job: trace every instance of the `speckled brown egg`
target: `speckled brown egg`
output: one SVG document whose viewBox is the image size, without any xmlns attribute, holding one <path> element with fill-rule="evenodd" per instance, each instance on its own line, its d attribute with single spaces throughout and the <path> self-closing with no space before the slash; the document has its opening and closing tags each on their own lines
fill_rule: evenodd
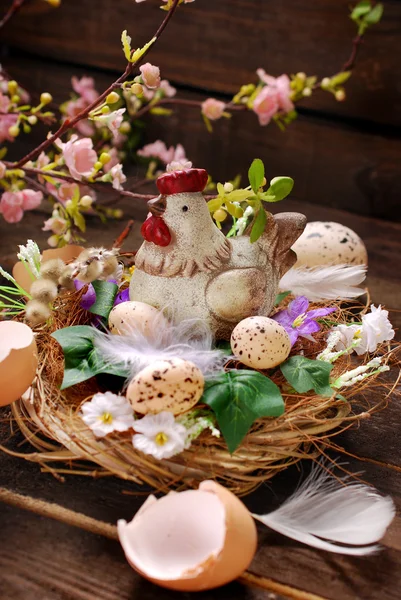
<svg viewBox="0 0 401 600">
<path fill-rule="evenodd" d="M 288 357 L 291 347 L 290 339 L 285 329 L 275 321 L 267 317 L 259 316 L 254 316 L 242 320 L 234 329 L 231 336 L 231 346 L 233 354 L 243 363 L 248 366 L 257 369 L 266 369 L 274 367 L 280 364 Z"/>
<path fill-rule="evenodd" d="M 303 233 L 295 243 L 292 248 L 297 254 L 297 262 L 295 267 L 305 266 L 306 267 L 323 266 L 343 264 L 356 265 L 367 265 L 368 261 L 367 250 L 362 240 L 355 232 L 341 224 L 333 222 L 323 222 L 318 221 L 308 223 Z"/>
<path fill-rule="evenodd" d="M 128 301 L 119 304 L 113 308 L 110 313 L 108 322 L 111 334 L 124 335 L 129 335 L 139 330 L 146 338 L 155 333 L 160 325 L 165 325 L 166 321 L 162 313 L 153 307 L 145 303 L 137 301 Z"/>
<path fill-rule="evenodd" d="M 142 414 L 156 414 L 163 411 L 167 411 L 177 415 L 184 413 L 193 407 L 202 396 L 204 387 L 204 378 L 202 373 L 196 365 L 189 361 L 176 358 L 168 360 L 157 361 L 144 369 L 132 380 L 128 387 L 127 396 L 135 412 Z"/>
</svg>

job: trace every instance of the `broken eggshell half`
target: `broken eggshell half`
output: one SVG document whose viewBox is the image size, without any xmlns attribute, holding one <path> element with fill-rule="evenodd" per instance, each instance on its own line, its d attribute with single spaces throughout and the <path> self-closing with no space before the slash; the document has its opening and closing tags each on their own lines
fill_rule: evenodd
<svg viewBox="0 0 401 600">
<path fill-rule="evenodd" d="M 127 559 L 131 566 L 147 579 L 163 587 L 180 591 L 194 591 L 212 589 L 233 581 L 247 569 L 255 554 L 257 543 L 257 532 L 253 518 L 243 503 L 232 493 L 213 481 L 203 481 L 197 490 L 189 490 L 177 493 L 172 492 L 160 499 L 150 496 L 129 524 L 122 519 L 117 523 L 119 539 Z"/>
</svg>

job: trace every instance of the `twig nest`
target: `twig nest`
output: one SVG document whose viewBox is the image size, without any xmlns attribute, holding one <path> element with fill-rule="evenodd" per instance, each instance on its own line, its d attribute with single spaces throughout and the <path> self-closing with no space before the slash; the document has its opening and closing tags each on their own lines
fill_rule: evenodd
<svg viewBox="0 0 401 600">
<path fill-rule="evenodd" d="M 37 348 L 33 332 L 30 327 L 25 324 L 13 321 L 2 321 L 0 325 L 0 406 L 4 406 L 18 400 L 24 392 L 28 389 L 35 377 L 38 364 L 38 357 Z"/>
<path fill-rule="evenodd" d="M 163 411 L 167 411 L 177 415 L 184 413 L 193 407 L 201 398 L 204 387 L 204 378 L 202 373 L 196 365 L 191 362 L 181 359 L 175 358 L 173 359 L 156 361 L 138 373 L 128 386 L 127 397 L 131 403 L 134 411 L 140 414 L 156 414 Z"/>
<path fill-rule="evenodd" d="M 290 339 L 285 329 L 274 320 L 267 317 L 259 316 L 254 316 L 242 320 L 234 329 L 231 336 L 231 346 L 233 354 L 244 364 L 252 368 L 259 369 L 265 369 L 272 368 L 282 363 L 289 355 L 291 348 L 291 344 Z"/>
<path fill-rule="evenodd" d="M 123 335 L 129 335 L 139 330 L 145 337 L 152 335 L 157 332 L 158 325 L 165 327 L 167 323 L 165 318 L 160 311 L 145 303 L 137 301 L 127 301 L 119 304 L 112 309 L 109 316 L 109 329 L 112 334 Z"/>
<path fill-rule="evenodd" d="M 334 265 L 342 264 L 361 265 L 368 265 L 368 257 L 366 248 L 362 240 L 354 231 L 347 227 L 335 222 L 325 222 L 317 221 L 308 223 L 303 233 L 291 248 L 297 253 L 297 259 L 296 268 L 303 266 L 308 267 Z"/>
<path fill-rule="evenodd" d="M 146 578 L 163 587 L 180 591 L 197 591 L 215 588 L 232 581 L 242 574 L 249 565 L 256 551 L 257 535 L 255 524 L 251 515 L 243 503 L 233 494 L 215 482 L 205 481 L 199 485 L 199 489 L 170 494 L 158 500 L 151 495 L 129 524 L 122 520 L 118 521 L 118 535 L 128 561 L 132 567 Z"/>
</svg>

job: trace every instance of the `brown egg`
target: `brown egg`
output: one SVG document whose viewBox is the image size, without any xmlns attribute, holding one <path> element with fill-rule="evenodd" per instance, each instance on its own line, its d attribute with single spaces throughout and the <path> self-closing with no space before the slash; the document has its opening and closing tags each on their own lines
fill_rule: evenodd
<svg viewBox="0 0 401 600">
<path fill-rule="evenodd" d="M 255 369 L 265 369 L 272 368 L 282 363 L 289 355 L 291 348 L 291 342 L 288 334 L 284 328 L 273 319 L 261 316 L 254 316 L 242 320 L 234 329 L 231 336 L 231 346 L 233 354 L 244 364 Z"/>
<path fill-rule="evenodd" d="M 0 407 L 9 404 L 19 399 L 24 392 L 28 389 L 35 377 L 38 361 L 37 347 L 32 330 L 25 324 L 13 321 L 2 321 L 0 327 Z"/>
<path fill-rule="evenodd" d="M 199 489 L 169 494 L 158 500 L 151 495 L 129 524 L 122 520 L 118 521 L 118 535 L 127 559 L 131 566 L 149 580 L 163 587 L 180 591 L 198 591 L 216 588 L 234 580 L 246 570 L 255 555 L 257 543 L 257 533 L 254 521 L 250 513 L 243 503 L 232 493 L 213 481 L 204 481 L 199 485 Z"/>
<path fill-rule="evenodd" d="M 42 252 L 42 263 L 54 258 L 60 258 L 67 263 L 76 258 L 84 249 L 83 247 L 76 245 L 68 245 L 61 248 L 49 249 Z M 29 292 L 33 281 L 23 263 L 18 261 L 13 267 L 12 274 L 17 282 L 25 291 Z"/>
<path fill-rule="evenodd" d="M 164 327 L 168 324 L 162 313 L 152 306 L 142 302 L 131 301 L 121 303 L 114 307 L 110 313 L 108 322 L 109 324 L 110 333 L 120 335 L 129 335 L 139 330 L 145 337 L 156 335 L 160 327 Z"/>
<path fill-rule="evenodd" d="M 184 413 L 193 407 L 200 399 L 203 393 L 204 385 L 204 378 L 202 373 L 196 365 L 189 361 L 175 358 L 173 359 L 156 361 L 138 373 L 131 382 L 128 387 L 126 395 L 136 413 L 143 414 L 156 414 L 163 411 L 167 411 L 177 415 Z"/>
</svg>

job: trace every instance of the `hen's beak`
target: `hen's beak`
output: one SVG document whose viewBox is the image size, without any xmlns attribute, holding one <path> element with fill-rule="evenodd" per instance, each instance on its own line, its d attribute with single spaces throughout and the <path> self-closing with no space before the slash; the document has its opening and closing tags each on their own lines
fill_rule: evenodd
<svg viewBox="0 0 401 600">
<path fill-rule="evenodd" d="M 162 195 L 160 195 L 160 196 L 154 199 L 148 201 L 148 207 L 153 216 L 160 217 L 164 214 L 167 206 L 166 196 Z"/>
</svg>

